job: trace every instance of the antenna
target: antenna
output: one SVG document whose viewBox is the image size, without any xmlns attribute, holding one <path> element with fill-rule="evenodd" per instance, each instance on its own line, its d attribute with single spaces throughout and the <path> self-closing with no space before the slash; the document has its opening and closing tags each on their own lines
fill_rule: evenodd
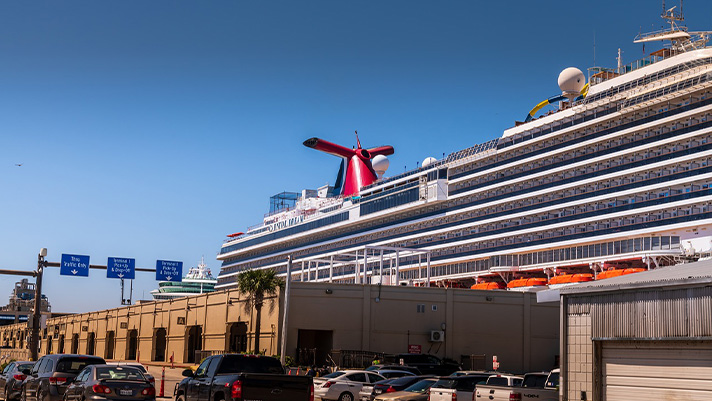
<svg viewBox="0 0 712 401">
<path fill-rule="evenodd" d="M 593 66 L 596 66 L 596 32 L 594 29 L 593 36 Z"/>
<path fill-rule="evenodd" d="M 357 131 L 356 129 L 355 132 L 355 133 L 357 141 L 357 148 L 360 149 L 361 149 L 361 146 Z"/>
<path fill-rule="evenodd" d="M 666 7 L 664 0 L 662 2 L 662 12 L 661 17 L 669 22 L 671 26 L 671 29 L 675 29 L 676 27 L 675 21 L 684 22 L 683 5 L 683 0 L 680 0 L 679 11 L 676 12 L 675 10 L 679 6 L 674 6 L 668 9 Z"/>
</svg>

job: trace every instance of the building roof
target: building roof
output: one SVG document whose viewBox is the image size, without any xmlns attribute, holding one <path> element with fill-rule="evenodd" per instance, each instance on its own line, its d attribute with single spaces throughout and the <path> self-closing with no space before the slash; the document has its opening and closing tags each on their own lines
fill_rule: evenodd
<svg viewBox="0 0 712 401">
<path fill-rule="evenodd" d="M 703 286 L 712 284 L 712 260 L 705 260 L 692 263 L 665 267 L 643 272 L 625 275 L 598 281 L 562 288 L 558 291 L 563 295 L 597 292 L 607 292 L 621 290 L 683 286 Z"/>
</svg>

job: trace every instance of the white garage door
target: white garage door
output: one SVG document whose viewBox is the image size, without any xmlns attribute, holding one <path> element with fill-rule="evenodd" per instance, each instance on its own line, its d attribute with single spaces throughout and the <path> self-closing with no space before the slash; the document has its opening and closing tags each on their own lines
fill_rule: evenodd
<svg viewBox="0 0 712 401">
<path fill-rule="evenodd" d="M 640 343 L 609 343 L 605 342 L 603 346 L 603 384 L 604 401 L 663 400 L 708 401 L 712 400 L 712 342 L 669 342 L 658 345 L 652 345 Z"/>
</svg>

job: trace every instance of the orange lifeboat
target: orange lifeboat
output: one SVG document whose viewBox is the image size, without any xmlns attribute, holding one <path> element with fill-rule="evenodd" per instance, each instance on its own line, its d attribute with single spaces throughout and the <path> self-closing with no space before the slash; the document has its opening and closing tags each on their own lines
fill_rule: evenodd
<svg viewBox="0 0 712 401">
<path fill-rule="evenodd" d="M 645 271 L 647 269 L 641 268 L 627 268 L 625 269 L 619 269 L 604 271 L 598 274 L 596 278 L 598 280 L 606 279 L 634 273 Z"/>
<path fill-rule="evenodd" d="M 523 287 L 540 286 L 547 285 L 547 279 L 543 278 L 521 278 L 523 279 L 518 279 L 510 281 L 507 285 L 507 288 L 518 288 Z"/>
<path fill-rule="evenodd" d="M 553 277 L 549 280 L 549 284 L 561 284 L 572 283 L 593 281 L 594 279 L 593 274 L 564 274 L 557 276 Z"/>
<path fill-rule="evenodd" d="M 481 282 L 483 283 L 478 283 L 473 285 L 469 288 L 479 290 L 493 290 L 504 289 L 506 285 L 502 282 Z"/>
</svg>

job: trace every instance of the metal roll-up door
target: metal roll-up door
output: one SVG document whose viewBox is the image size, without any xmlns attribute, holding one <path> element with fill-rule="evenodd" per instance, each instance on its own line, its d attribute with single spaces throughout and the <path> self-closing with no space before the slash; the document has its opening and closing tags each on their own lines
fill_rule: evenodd
<svg viewBox="0 0 712 401">
<path fill-rule="evenodd" d="M 607 401 L 662 400 L 712 401 L 712 341 L 700 341 L 698 342 L 666 342 L 661 344 L 643 343 L 615 343 L 603 342 L 602 351 L 602 381 L 603 399 Z"/>
</svg>

